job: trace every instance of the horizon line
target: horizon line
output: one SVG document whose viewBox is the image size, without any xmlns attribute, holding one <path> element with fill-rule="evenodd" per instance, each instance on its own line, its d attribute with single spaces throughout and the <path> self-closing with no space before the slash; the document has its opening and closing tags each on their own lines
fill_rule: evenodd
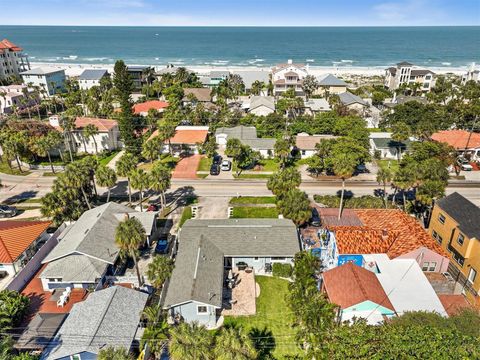
<svg viewBox="0 0 480 360">
<path fill-rule="evenodd" d="M 441 25 L 443 24 L 437 25 L 83 25 L 61 24 L 28 24 L 30 25 L 22 24 L 0 24 L 0 27 L 16 26 L 45 27 L 128 27 L 151 28 L 157 28 L 161 27 L 170 28 L 190 28 L 194 27 L 217 28 L 221 27 L 226 28 L 370 28 L 415 28 L 454 27 L 480 27 L 480 24 L 458 25 Z"/>
</svg>

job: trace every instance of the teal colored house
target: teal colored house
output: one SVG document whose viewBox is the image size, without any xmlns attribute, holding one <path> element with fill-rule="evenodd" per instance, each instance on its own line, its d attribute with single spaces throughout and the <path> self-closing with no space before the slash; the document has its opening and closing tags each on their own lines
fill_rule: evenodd
<svg viewBox="0 0 480 360">
<path fill-rule="evenodd" d="M 385 319 L 396 315 L 396 311 L 384 290 L 375 273 L 350 262 L 339 266 L 323 273 L 322 285 L 321 289 L 327 296 L 330 302 L 338 305 L 338 321 L 349 321 L 355 318 L 365 318 L 369 324 L 375 325 L 381 323 Z"/>
</svg>

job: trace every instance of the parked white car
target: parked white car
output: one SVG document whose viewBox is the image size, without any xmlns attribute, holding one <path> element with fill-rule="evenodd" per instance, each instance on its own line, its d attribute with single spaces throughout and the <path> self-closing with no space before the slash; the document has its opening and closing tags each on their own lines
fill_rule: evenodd
<svg viewBox="0 0 480 360">
<path fill-rule="evenodd" d="M 221 164 L 221 170 L 224 171 L 230 171 L 231 169 L 231 162 L 228 160 L 223 160 Z"/>
<path fill-rule="evenodd" d="M 462 157 L 458 157 L 460 158 L 457 158 L 457 163 L 460 167 L 462 171 L 472 171 L 473 169 L 472 165 L 470 164 L 468 160 Z"/>
</svg>

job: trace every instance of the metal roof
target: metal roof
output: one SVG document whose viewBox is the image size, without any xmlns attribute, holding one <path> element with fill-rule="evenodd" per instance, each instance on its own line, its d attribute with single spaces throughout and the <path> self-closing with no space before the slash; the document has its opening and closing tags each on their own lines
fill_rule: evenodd
<svg viewBox="0 0 480 360">
<path fill-rule="evenodd" d="M 85 69 L 79 77 L 79 80 L 99 80 L 108 74 L 107 70 L 103 69 Z"/>
</svg>

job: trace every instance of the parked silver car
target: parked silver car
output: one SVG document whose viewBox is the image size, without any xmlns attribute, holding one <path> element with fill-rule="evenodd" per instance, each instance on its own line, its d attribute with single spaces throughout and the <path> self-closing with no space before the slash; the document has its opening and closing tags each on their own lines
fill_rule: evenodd
<svg viewBox="0 0 480 360">
<path fill-rule="evenodd" d="M 10 218 L 16 216 L 18 212 L 16 208 L 12 206 L 2 205 L 0 205 L 0 217 L 3 218 Z"/>
</svg>

